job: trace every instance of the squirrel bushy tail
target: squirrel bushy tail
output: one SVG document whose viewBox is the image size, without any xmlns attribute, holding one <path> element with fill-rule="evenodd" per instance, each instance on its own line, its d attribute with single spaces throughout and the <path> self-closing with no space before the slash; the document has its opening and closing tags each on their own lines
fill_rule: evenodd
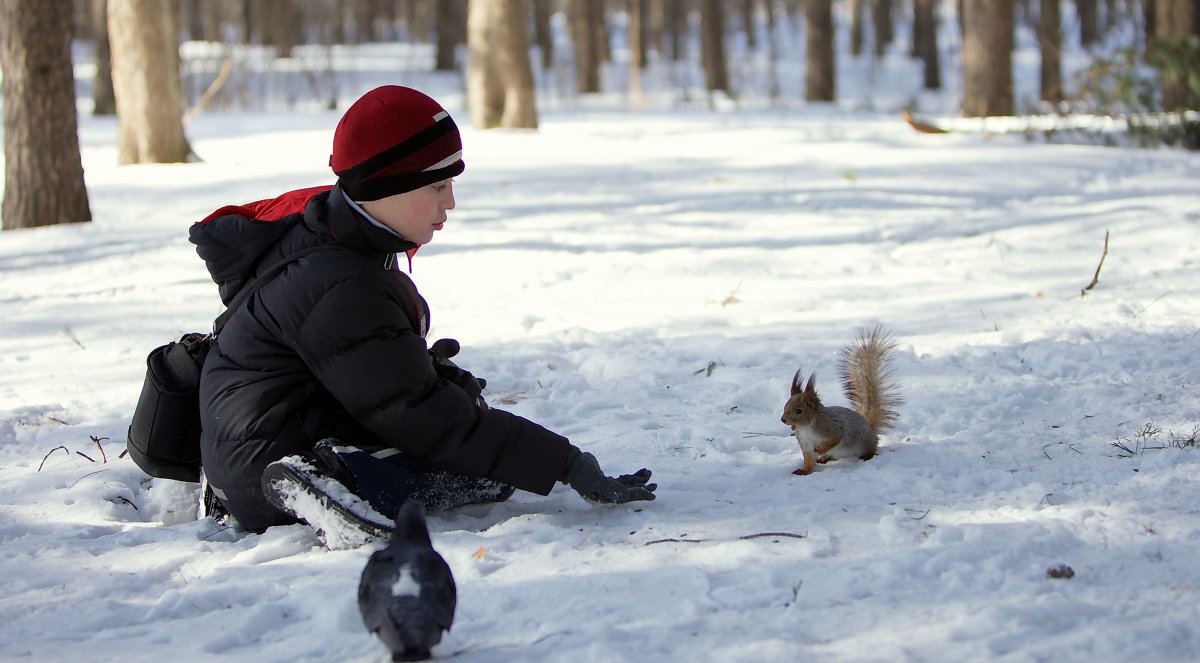
<svg viewBox="0 0 1200 663">
<path fill-rule="evenodd" d="M 881 325 L 860 329 L 857 339 L 843 350 L 839 362 L 839 368 L 843 381 L 843 388 L 855 411 L 865 418 L 871 428 L 876 434 L 894 425 L 899 415 L 897 408 L 903 403 L 894 380 L 893 353 L 896 345 L 893 336 Z"/>
</svg>

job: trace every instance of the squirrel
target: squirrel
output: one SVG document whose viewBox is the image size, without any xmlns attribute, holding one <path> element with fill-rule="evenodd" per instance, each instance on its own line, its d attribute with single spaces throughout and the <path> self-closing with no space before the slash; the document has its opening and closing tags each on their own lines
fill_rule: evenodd
<svg viewBox="0 0 1200 663">
<path fill-rule="evenodd" d="M 882 430 L 892 427 L 898 417 L 897 409 L 902 402 L 898 388 L 893 379 L 894 339 L 891 333 L 881 326 L 859 329 L 857 340 L 841 350 L 839 362 L 844 391 L 854 408 L 822 405 L 815 388 L 815 373 L 810 376 L 805 386 L 801 388 L 801 370 L 795 374 L 781 421 L 791 427 L 802 451 L 804 464 L 792 473 L 799 475 L 809 475 L 817 464 L 844 458 L 870 459 L 877 453 L 878 435 Z"/>
</svg>

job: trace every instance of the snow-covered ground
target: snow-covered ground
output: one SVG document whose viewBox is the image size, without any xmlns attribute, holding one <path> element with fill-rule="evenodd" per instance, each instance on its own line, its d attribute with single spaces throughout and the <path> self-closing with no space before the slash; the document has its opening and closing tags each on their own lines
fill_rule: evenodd
<svg viewBox="0 0 1200 663">
<path fill-rule="evenodd" d="M 730 111 L 655 107 L 639 112 L 551 106 L 537 132 L 472 131 L 452 80 L 437 93 L 463 126 L 468 171 L 455 182 L 458 205 L 445 229 L 415 259 L 413 278 L 433 307 L 431 336 L 462 341 L 461 365 L 488 379 L 487 399 L 568 436 L 615 474 L 650 467 L 659 486 L 656 502 L 613 508 L 591 507 L 568 489 L 430 516 L 433 539 L 459 581 L 458 618 L 434 656 L 464 661 L 1193 661 L 1200 653 L 1200 449 L 1193 449 L 1200 413 L 1200 153 L 1033 143 L 1019 135 L 915 134 L 895 111 L 853 104 Z M 301 525 L 249 536 L 194 517 L 195 486 L 146 478 L 121 451 L 148 350 L 183 332 L 204 329 L 221 310 L 215 288 L 186 238 L 188 225 L 217 207 L 332 181 L 325 164 L 337 112 L 201 114 L 187 129 L 202 163 L 116 167 L 114 122 L 83 117 L 80 138 L 95 222 L 0 234 L 0 661 L 384 661 L 386 652 L 362 630 L 355 603 L 356 582 L 371 548 L 329 552 Z M 801 453 L 779 418 L 795 370 L 815 371 L 825 401 L 844 405 L 835 374 L 836 353 L 863 323 L 890 325 L 901 343 L 896 372 L 907 404 L 875 460 L 828 464 L 809 477 L 794 476 Z"/>
</svg>

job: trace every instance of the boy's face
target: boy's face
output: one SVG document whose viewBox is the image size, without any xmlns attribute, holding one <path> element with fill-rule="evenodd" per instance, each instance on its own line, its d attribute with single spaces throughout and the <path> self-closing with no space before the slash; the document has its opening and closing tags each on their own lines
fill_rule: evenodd
<svg viewBox="0 0 1200 663">
<path fill-rule="evenodd" d="M 359 204 L 371 217 L 413 242 L 420 245 L 430 242 L 435 231 L 440 230 L 447 219 L 447 211 L 455 207 L 452 180 L 446 179 L 414 190 L 373 201 L 364 201 Z"/>
</svg>

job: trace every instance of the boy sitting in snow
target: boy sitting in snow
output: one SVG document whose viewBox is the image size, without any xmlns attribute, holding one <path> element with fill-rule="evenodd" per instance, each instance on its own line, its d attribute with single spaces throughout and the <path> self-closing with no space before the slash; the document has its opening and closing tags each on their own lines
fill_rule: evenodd
<svg viewBox="0 0 1200 663">
<path fill-rule="evenodd" d="M 519 416 L 488 407 L 481 396 L 483 382 L 450 362 L 459 345 L 447 339 L 426 347 L 429 308 L 409 278 L 397 268 L 399 254 L 411 255 L 442 228 L 455 204 L 451 178 L 463 172 L 460 135 L 454 121 L 433 99 L 408 87 L 386 86 L 370 91 L 349 108 L 336 128 L 330 164 L 338 179 L 334 186 L 292 191 L 272 200 L 222 208 L 191 228 L 190 236 L 227 305 L 245 284 L 289 255 L 316 245 L 328 245 L 289 264 L 229 318 L 204 365 L 201 381 L 202 460 L 210 506 L 221 506 L 251 532 L 302 519 L 325 536 L 343 525 L 371 535 L 381 535 L 404 501 L 417 497 L 431 512 L 470 503 L 506 500 L 517 488 L 544 495 L 562 481 L 591 502 L 611 504 L 654 499 L 649 469 L 616 478 L 604 476 L 595 458 L 561 436 Z M 364 502 L 386 520 L 372 518 Z"/>
</svg>

